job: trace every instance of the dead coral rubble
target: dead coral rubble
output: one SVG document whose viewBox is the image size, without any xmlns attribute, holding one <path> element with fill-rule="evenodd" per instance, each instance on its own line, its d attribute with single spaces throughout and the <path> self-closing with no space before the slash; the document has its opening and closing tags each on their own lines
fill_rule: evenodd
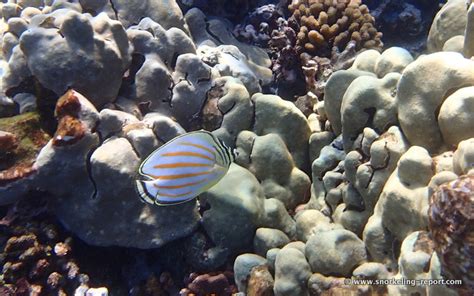
<svg viewBox="0 0 474 296">
<path fill-rule="evenodd" d="M 55 225 L 46 219 L 31 219 L 31 212 L 41 212 L 37 208 L 26 211 L 21 207 L 13 206 L 5 217 L 1 220 L 0 237 L 1 246 L 0 263 L 3 267 L 1 271 L 0 294 L 5 295 L 72 295 L 78 287 L 87 285 L 89 279 L 87 275 L 81 273 L 73 257 L 71 249 L 72 240 L 70 237 L 66 238 L 62 235 Z"/>
</svg>

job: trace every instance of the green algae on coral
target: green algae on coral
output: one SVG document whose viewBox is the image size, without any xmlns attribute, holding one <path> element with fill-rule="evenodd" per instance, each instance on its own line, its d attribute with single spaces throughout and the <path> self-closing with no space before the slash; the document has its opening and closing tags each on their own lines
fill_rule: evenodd
<svg viewBox="0 0 474 296">
<path fill-rule="evenodd" d="M 32 166 L 40 150 L 49 140 L 52 137 L 42 129 L 42 119 L 38 112 L 29 112 L 15 116 L 4 118 L 0 118 L 0 130 L 14 135 L 15 139 L 15 145 L 10 145 L 11 149 L 0 153 L 0 186 L 5 182 L 16 180 L 32 173 L 33 171 Z"/>
</svg>

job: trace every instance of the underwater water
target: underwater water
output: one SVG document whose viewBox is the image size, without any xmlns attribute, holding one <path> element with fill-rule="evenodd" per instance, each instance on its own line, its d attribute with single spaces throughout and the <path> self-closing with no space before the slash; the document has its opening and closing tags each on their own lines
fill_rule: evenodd
<svg viewBox="0 0 474 296">
<path fill-rule="evenodd" d="M 0 295 L 150 296 L 179 295 L 301 296 L 331 295 L 474 295 L 474 2 L 470 0 L 162 0 L 3 0 L 0 4 L 0 79 Z"/>
</svg>

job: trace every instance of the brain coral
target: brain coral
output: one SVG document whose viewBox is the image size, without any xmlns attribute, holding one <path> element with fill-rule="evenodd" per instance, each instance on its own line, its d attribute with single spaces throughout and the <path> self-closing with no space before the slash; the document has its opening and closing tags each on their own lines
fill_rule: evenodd
<svg viewBox="0 0 474 296">
<path fill-rule="evenodd" d="M 297 49 L 299 53 L 307 52 L 312 55 L 323 56 L 329 57 L 334 48 L 341 52 L 351 40 L 356 41 L 357 50 L 364 48 L 374 48 L 378 49 L 382 47 L 381 35 L 374 26 L 374 19 L 366 5 L 361 5 L 361 0 L 293 0 L 289 7 L 289 9 L 292 14 L 290 22 L 298 33 L 297 38 Z"/>
</svg>

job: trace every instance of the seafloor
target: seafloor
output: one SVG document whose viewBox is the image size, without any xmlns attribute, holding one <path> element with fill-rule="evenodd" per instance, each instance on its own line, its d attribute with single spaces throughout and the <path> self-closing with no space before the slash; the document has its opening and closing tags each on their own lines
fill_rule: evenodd
<svg viewBox="0 0 474 296">
<path fill-rule="evenodd" d="M 261 296 L 352 295 L 474 295 L 474 1 L 466 0 L 118 0 L 1 0 L 0 110 L 0 295 L 103 295 L 238 295 Z M 154 150 L 184 133 L 205 129 L 235 151 L 237 156 L 220 182 L 190 201 L 168 207 L 142 203 L 135 189 L 139 166 Z"/>
</svg>

